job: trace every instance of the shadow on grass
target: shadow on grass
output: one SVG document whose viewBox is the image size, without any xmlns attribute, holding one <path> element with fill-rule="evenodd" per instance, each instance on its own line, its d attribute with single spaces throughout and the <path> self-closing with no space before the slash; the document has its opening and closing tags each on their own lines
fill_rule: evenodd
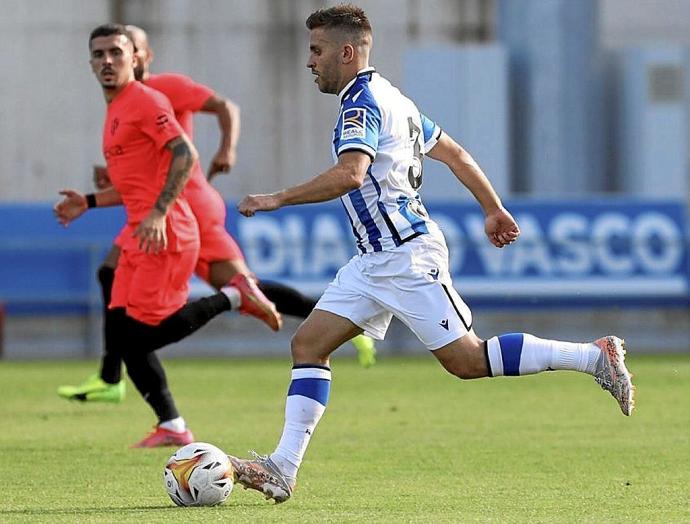
<svg viewBox="0 0 690 524">
<path fill-rule="evenodd" d="M 225 509 L 238 508 L 255 506 L 255 504 L 234 502 L 231 504 L 225 504 L 209 508 L 201 507 L 193 507 L 183 508 L 172 505 L 133 506 L 131 507 L 92 507 L 56 509 L 49 509 L 42 507 L 7 510 L 0 510 L 0 516 L 39 515 L 77 515 L 108 514 L 117 513 L 121 514 L 134 513 L 145 511 L 196 511 L 213 510 L 217 511 Z"/>
</svg>

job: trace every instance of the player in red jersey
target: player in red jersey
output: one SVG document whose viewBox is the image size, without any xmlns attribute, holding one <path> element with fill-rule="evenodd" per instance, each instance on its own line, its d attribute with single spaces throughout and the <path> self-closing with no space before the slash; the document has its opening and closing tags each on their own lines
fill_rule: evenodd
<svg viewBox="0 0 690 524">
<path fill-rule="evenodd" d="M 111 297 L 105 319 L 105 350 L 112 349 L 123 358 L 132 381 L 157 414 L 159 422 L 155 430 L 136 446 L 143 447 L 186 444 L 194 439 L 176 408 L 168 387 L 164 371 L 154 351 L 193 332 L 221 312 L 236 308 L 260 318 L 277 330 L 281 324 L 281 317 L 251 279 L 238 273 L 218 294 L 187 304 L 188 282 L 195 268 L 199 253 L 199 225 L 182 191 L 197 163 L 196 151 L 177 120 L 168 99 L 159 92 L 136 81 L 134 74 L 136 60 L 132 38 L 123 26 L 107 24 L 93 30 L 89 40 L 92 70 L 101 84 L 108 106 L 103 133 L 103 150 L 112 187 L 86 196 L 71 190 L 62 190 L 63 200 L 54 206 L 58 220 L 66 226 L 89 208 L 124 204 L 128 221 L 120 238 L 120 253 L 115 271 Z"/>
<path fill-rule="evenodd" d="M 133 38 L 138 61 L 135 67 L 135 77 L 146 85 L 164 94 L 170 101 L 177 119 L 189 138 L 193 141 L 193 113 L 202 112 L 216 115 L 221 133 L 221 143 L 210 164 L 208 171 L 208 179 L 221 172 L 227 172 L 234 166 L 240 125 L 239 107 L 207 87 L 182 74 L 152 74 L 149 70 L 154 56 L 145 31 L 135 26 L 126 26 Z M 254 278 L 237 243 L 225 229 L 226 207 L 221 195 L 209 184 L 200 167 L 196 165 L 183 193 L 199 223 L 201 247 L 195 271 L 198 276 L 217 289 L 221 289 L 238 273 Z M 103 357 L 100 375 L 91 376 L 79 386 L 59 386 L 57 394 L 68 399 L 117 402 L 124 398 L 124 383 L 121 379 L 121 358 L 116 354 L 107 351 Z M 280 313 L 305 318 L 312 310 L 316 301 L 287 286 L 271 281 L 258 281 L 259 288 L 270 300 L 274 301 Z M 109 304 L 113 273 L 119 256 L 121 241 L 128 235 L 126 227 L 118 237 L 98 273 L 105 304 Z M 353 340 L 361 363 L 367 367 L 375 362 L 375 347 L 372 339 L 361 334 Z M 96 166 L 94 175 L 96 181 L 102 184 L 107 181 L 107 170 Z"/>
</svg>

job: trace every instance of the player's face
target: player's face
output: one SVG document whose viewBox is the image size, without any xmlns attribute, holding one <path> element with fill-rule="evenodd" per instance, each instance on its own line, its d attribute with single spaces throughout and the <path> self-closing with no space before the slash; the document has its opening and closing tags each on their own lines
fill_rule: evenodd
<svg viewBox="0 0 690 524">
<path fill-rule="evenodd" d="M 102 87 L 107 90 L 115 90 L 125 85 L 134 79 L 134 71 L 135 61 L 133 44 L 125 35 L 110 35 L 94 38 L 90 43 L 90 64 L 95 75 Z"/>
<path fill-rule="evenodd" d="M 148 46 L 148 42 L 145 36 L 138 31 L 131 31 L 136 49 L 135 56 L 137 60 L 137 63 L 134 70 L 136 79 L 141 80 L 148 76 L 149 65 L 152 62 L 153 56 L 149 47 Z"/>
<path fill-rule="evenodd" d="M 328 31 L 322 28 L 317 28 L 310 31 L 310 52 L 307 66 L 316 77 L 315 82 L 321 92 L 331 94 L 336 94 L 340 91 L 342 77 L 340 55 L 341 47 L 335 39 L 329 36 Z"/>
</svg>

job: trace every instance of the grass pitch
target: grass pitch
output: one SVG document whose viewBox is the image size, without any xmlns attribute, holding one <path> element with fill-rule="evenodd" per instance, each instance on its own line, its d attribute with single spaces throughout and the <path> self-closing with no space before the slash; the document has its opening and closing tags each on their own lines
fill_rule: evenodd
<svg viewBox="0 0 690 524">
<path fill-rule="evenodd" d="M 133 450 L 127 446 L 141 438 L 155 421 L 152 414 L 129 383 L 127 400 L 119 405 L 68 403 L 55 395 L 57 385 L 78 382 L 96 369 L 95 362 L 0 362 L 0 421 L 0 522 L 243 522 L 531 522 L 690 522 L 690 355 L 634 357 L 628 359 L 637 387 L 637 409 L 631 418 L 622 416 L 614 400 L 587 376 L 568 372 L 462 382 L 446 374 L 432 357 L 384 359 L 367 371 L 350 360 L 334 358 L 334 377 L 330 405 L 311 443 L 293 499 L 278 507 L 265 501 L 258 493 L 237 488 L 225 504 L 214 508 L 178 508 L 168 499 L 162 484 L 162 469 L 173 449 Z M 245 456 L 248 449 L 272 451 L 282 430 L 284 395 L 290 378 L 288 360 L 170 360 L 166 365 L 178 405 L 199 440 L 212 442 L 228 452 Z"/>
</svg>

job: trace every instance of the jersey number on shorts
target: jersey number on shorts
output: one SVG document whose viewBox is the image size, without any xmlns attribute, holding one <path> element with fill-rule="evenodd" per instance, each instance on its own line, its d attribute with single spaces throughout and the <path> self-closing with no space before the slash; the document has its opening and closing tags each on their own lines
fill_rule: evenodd
<svg viewBox="0 0 690 524">
<path fill-rule="evenodd" d="M 412 162 L 408 169 L 408 180 L 413 189 L 417 190 L 422 185 L 423 167 L 422 159 L 423 159 L 419 137 L 421 130 L 416 125 L 411 117 L 408 117 L 408 121 L 410 137 L 413 143 L 413 157 Z"/>
</svg>

